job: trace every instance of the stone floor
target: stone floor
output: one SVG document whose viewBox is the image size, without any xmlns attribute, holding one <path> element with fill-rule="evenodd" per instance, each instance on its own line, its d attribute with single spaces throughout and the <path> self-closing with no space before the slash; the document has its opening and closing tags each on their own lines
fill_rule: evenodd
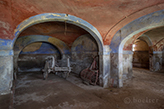
<svg viewBox="0 0 164 109">
<path fill-rule="evenodd" d="M 13 98 L 12 94 L 8 94 L 6 95 L 0 95 L 0 109 L 12 109 L 13 107 L 11 106 L 13 106 L 12 102 L 13 104 L 13 100 L 12 96 Z"/>
<path fill-rule="evenodd" d="M 154 73 L 144 69 L 133 68 L 133 78 L 126 83 L 123 88 L 112 88 L 104 89 L 98 86 L 87 85 L 82 83 L 81 79 L 77 75 L 71 74 L 67 80 L 63 79 L 53 74 L 50 74 L 47 80 L 43 80 L 41 73 L 37 72 L 33 73 L 21 73 L 18 77 L 16 84 L 14 97 L 13 101 L 11 95 L 6 95 L 0 96 L 0 109 L 6 109 L 10 108 L 19 109 L 93 109 L 91 108 L 98 109 L 154 109 L 164 109 L 164 73 Z"/>
</svg>

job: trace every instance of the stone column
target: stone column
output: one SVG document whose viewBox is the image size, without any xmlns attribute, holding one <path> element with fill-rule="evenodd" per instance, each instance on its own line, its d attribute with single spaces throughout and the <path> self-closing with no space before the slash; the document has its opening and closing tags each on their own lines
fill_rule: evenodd
<svg viewBox="0 0 164 109">
<path fill-rule="evenodd" d="M 102 76 L 103 82 L 103 87 L 106 88 L 110 87 L 110 47 L 108 45 L 104 45 L 104 48 L 103 55 L 101 55 L 103 62 L 101 66 L 103 69 L 103 78 Z"/>
<path fill-rule="evenodd" d="M 117 53 L 111 53 L 111 73 L 110 82 L 112 87 L 123 87 L 123 84 L 124 80 L 128 79 L 132 77 L 132 62 L 133 52 L 131 51 L 122 51 L 124 52 L 119 54 Z"/>
<path fill-rule="evenodd" d="M 111 80 L 110 84 L 111 82 L 111 87 L 118 87 L 119 85 L 119 80 L 118 79 L 119 75 L 118 77 L 119 68 L 119 64 L 118 53 L 111 53 L 110 55 L 111 59 L 110 57 L 111 62 L 110 60 L 110 68 L 111 68 L 110 72 L 111 70 L 110 75 L 110 82 Z"/>
<path fill-rule="evenodd" d="M 13 50 L 2 50 L 1 48 L 0 53 L 0 93 L 1 95 L 10 93 L 11 91 L 12 84 L 13 80 Z"/>
<path fill-rule="evenodd" d="M 162 51 L 154 51 L 152 55 L 150 57 L 150 68 L 149 66 L 150 70 L 151 71 L 160 71 L 162 68 Z"/>
<path fill-rule="evenodd" d="M 124 49 L 123 54 L 122 66 L 123 68 L 123 73 L 122 78 L 124 83 L 124 80 L 131 79 L 132 77 L 132 67 L 133 69 L 132 65 L 133 53 L 132 51 L 125 51 Z"/>
</svg>

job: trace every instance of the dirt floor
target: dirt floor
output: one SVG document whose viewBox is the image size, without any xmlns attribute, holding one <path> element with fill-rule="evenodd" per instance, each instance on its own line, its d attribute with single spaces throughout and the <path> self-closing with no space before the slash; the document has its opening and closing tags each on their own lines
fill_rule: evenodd
<svg viewBox="0 0 164 109">
<path fill-rule="evenodd" d="M 53 74 L 50 74 L 47 80 L 43 80 L 42 74 L 40 72 L 30 73 L 20 73 L 16 82 L 15 92 L 13 100 L 14 101 L 13 105 L 10 101 L 10 104 L 15 109 L 94 109 L 150 109 L 164 109 L 164 73 L 154 73 L 144 69 L 133 68 L 133 78 L 126 83 L 123 88 L 112 88 L 104 89 L 98 86 L 95 86 L 83 84 L 81 79 L 75 74 L 71 74 L 67 80 L 59 77 Z M 0 101 L 1 106 L 4 104 Z M 5 103 L 9 101 L 4 101 Z M 5 109 L 5 107 L 1 109 Z"/>
</svg>

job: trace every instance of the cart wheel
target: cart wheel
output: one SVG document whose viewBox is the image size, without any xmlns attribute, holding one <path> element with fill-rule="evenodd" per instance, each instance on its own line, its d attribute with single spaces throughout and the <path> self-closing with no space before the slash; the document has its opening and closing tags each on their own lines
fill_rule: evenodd
<svg viewBox="0 0 164 109">
<path fill-rule="evenodd" d="M 89 71 L 88 68 L 83 70 L 82 70 L 80 74 L 80 76 L 84 81 L 86 79 Z"/>
<path fill-rule="evenodd" d="M 95 72 L 91 70 L 90 71 L 87 67 L 87 69 L 84 69 L 80 74 L 81 79 L 84 81 L 88 82 L 90 84 L 95 85 L 95 79 L 94 75 L 95 77 Z"/>
<path fill-rule="evenodd" d="M 48 75 L 49 63 L 47 60 L 46 62 L 43 72 L 44 70 L 43 76 L 45 81 L 47 79 Z"/>
<path fill-rule="evenodd" d="M 69 77 L 69 72 L 63 72 L 62 75 L 63 78 L 66 79 L 67 79 L 68 75 Z"/>
<path fill-rule="evenodd" d="M 90 84 L 95 85 L 96 85 L 96 84 L 98 80 L 98 71 L 91 71 L 93 72 L 91 77 Z"/>
</svg>

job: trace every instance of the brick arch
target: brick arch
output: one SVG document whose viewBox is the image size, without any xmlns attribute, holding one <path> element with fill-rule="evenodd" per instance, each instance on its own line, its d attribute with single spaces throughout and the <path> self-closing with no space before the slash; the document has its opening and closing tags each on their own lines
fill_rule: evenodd
<svg viewBox="0 0 164 109">
<path fill-rule="evenodd" d="M 29 27 L 33 25 L 45 22 L 56 21 L 69 23 L 77 26 L 80 27 L 85 30 L 93 36 L 97 43 L 99 47 L 99 52 L 102 52 L 103 50 L 103 43 L 102 38 L 100 34 L 96 28 L 89 23 L 82 19 L 68 14 L 54 13 L 43 13 L 45 14 L 41 14 L 34 16 L 33 16 L 25 20 L 21 23 L 19 24 L 15 30 L 14 34 L 13 45 L 20 34 L 20 33 Z"/>
<path fill-rule="evenodd" d="M 46 42 L 50 43 L 56 47 L 60 52 L 62 56 L 63 59 L 64 57 L 64 55 L 68 55 L 70 54 L 70 50 L 68 46 L 62 41 L 56 38 L 50 36 L 40 35 L 28 35 L 30 36 L 25 36 L 18 38 L 14 46 L 14 55 L 19 55 L 19 54 L 24 48 L 25 47 L 30 44 L 36 42 Z"/>
<path fill-rule="evenodd" d="M 14 68 L 16 71 L 18 67 L 17 62 L 20 52 L 27 46 L 32 43 L 37 42 L 46 42 L 51 44 L 55 46 L 60 52 L 62 59 L 63 59 L 68 55 L 70 55 L 70 50 L 68 46 L 62 41 L 53 37 L 41 35 L 28 35 L 30 36 L 25 36 L 18 38 L 16 42 L 15 41 L 14 50 Z"/>
<path fill-rule="evenodd" d="M 123 87 L 123 82 L 122 78 L 123 74 L 123 61 L 122 63 L 123 57 L 123 49 L 124 45 L 126 42 L 128 40 L 136 34 L 137 34 L 144 31 L 152 29 L 159 27 L 164 26 L 164 10 L 159 10 L 161 11 L 158 11 L 148 14 L 137 19 L 124 26 L 124 27 L 117 31 L 117 32 L 113 37 L 110 45 L 111 51 L 111 55 L 113 55 L 113 57 L 117 58 L 116 66 L 115 68 L 118 73 L 116 78 L 115 76 L 115 78 L 119 87 Z"/>
<path fill-rule="evenodd" d="M 104 45 L 109 45 L 111 42 L 113 37 L 117 32 L 119 30 L 129 23 L 133 21 L 134 21 L 134 20 L 146 15 L 154 12 L 159 11 L 162 9 L 163 9 L 163 7 L 164 3 L 158 3 L 147 7 L 145 7 L 141 9 L 129 14 L 125 16 L 121 19 L 114 25 L 109 29 L 107 33 L 104 37 L 103 39 L 104 41 Z"/>
<path fill-rule="evenodd" d="M 34 16 L 33 16 L 25 20 L 21 23 L 19 24 L 15 30 L 14 34 L 14 38 L 12 42 L 12 47 L 14 47 L 14 45 L 17 39 L 21 32 L 28 28 L 29 27 L 33 25 L 41 23 L 46 22 L 54 21 L 63 22 L 75 25 L 83 29 L 89 33 L 95 40 L 98 46 L 99 62 L 99 70 L 100 68 L 99 72 L 101 76 L 99 77 L 101 78 L 100 81 L 100 85 L 103 86 L 105 85 L 104 74 L 105 71 L 104 66 L 104 62 L 103 64 L 104 60 L 103 58 L 104 54 L 104 46 L 102 38 L 99 32 L 96 28 L 86 21 L 82 19 L 68 14 L 54 13 L 43 13 L 45 14 L 41 14 Z"/>
</svg>

